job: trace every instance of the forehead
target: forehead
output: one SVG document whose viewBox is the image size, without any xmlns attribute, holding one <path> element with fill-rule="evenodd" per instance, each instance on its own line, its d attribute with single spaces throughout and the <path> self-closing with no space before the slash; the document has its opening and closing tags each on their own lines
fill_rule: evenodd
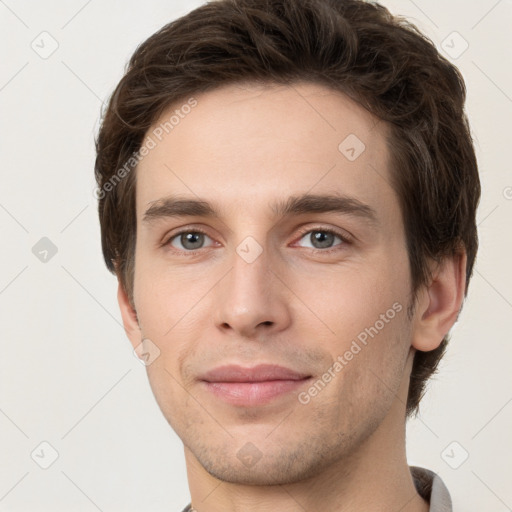
<svg viewBox="0 0 512 512">
<path fill-rule="evenodd" d="M 167 195 L 181 195 L 210 198 L 214 202 L 222 202 L 225 208 L 237 205 L 246 209 L 248 205 L 269 204 L 269 196 L 281 199 L 296 193 L 324 193 L 333 191 L 358 197 L 365 202 L 397 201 L 390 186 L 386 124 L 341 93 L 317 84 L 299 83 L 291 86 L 247 83 L 230 85 L 194 96 L 193 102 L 186 100 L 169 108 L 147 132 L 145 143 L 152 148 L 137 166 L 137 210 L 139 219 L 149 205 Z"/>
</svg>

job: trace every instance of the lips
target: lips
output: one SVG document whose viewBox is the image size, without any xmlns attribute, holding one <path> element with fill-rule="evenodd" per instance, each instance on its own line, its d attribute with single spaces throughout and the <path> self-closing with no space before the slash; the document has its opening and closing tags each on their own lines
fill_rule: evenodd
<svg viewBox="0 0 512 512">
<path fill-rule="evenodd" d="M 278 399 L 290 398 L 291 393 L 298 390 L 312 377 L 310 375 L 277 365 L 260 365 L 251 368 L 234 365 L 219 367 L 205 373 L 200 379 L 205 390 L 215 397 L 231 405 L 242 407 L 252 407 L 264 405 Z"/>
<path fill-rule="evenodd" d="M 205 373 L 200 379 L 209 382 L 236 382 L 240 383 L 247 382 L 260 382 L 281 380 L 294 381 L 302 380 L 311 376 L 310 375 L 277 365 L 269 365 L 263 364 L 255 367 L 249 368 L 236 365 L 225 366 L 219 367 Z"/>
</svg>

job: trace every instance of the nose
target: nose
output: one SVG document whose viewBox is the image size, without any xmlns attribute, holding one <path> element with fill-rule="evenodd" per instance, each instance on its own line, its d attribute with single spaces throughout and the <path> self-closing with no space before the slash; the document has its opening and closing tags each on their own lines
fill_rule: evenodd
<svg viewBox="0 0 512 512">
<path fill-rule="evenodd" d="M 261 334 L 270 335 L 286 329 L 291 321 L 289 305 L 291 292 L 284 283 L 286 280 L 277 267 L 271 263 L 268 251 L 264 250 L 253 262 L 247 261 L 235 251 L 232 260 L 232 268 L 216 288 L 217 297 L 215 297 L 216 309 L 215 319 L 218 328 L 225 332 L 231 332 L 237 337 L 254 338 Z"/>
</svg>

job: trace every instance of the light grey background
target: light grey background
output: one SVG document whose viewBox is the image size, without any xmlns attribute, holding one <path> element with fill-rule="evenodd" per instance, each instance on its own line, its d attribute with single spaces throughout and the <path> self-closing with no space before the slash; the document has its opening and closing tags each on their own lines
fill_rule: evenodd
<svg viewBox="0 0 512 512">
<path fill-rule="evenodd" d="M 182 445 L 161 414 L 151 392 L 143 365 L 135 358 L 122 327 L 116 299 L 116 280 L 106 270 L 101 257 L 100 234 L 93 191 L 94 135 L 97 129 L 101 106 L 123 74 L 124 65 L 138 44 L 166 23 L 204 2 L 197 0 L 147 0 L 142 2 L 114 0 L 32 1 L 0 0 L 0 131 L 1 157 L 0 220 L 2 244 L 0 274 L 1 355 L 0 365 L 0 511 L 179 511 L 189 500 Z M 421 416 L 408 424 L 408 462 L 438 471 L 451 491 L 456 511 L 512 511 L 512 445 L 512 379 L 511 375 L 512 273 L 510 268 L 512 203 L 512 175 L 510 168 L 512 101 L 512 78 L 510 52 L 512 45 L 512 2 L 508 0 L 462 1 L 384 0 L 383 5 L 415 22 L 462 71 L 468 90 L 467 106 L 480 166 L 483 194 L 478 216 L 481 247 L 469 294 L 447 355 L 423 403 Z M 58 252 L 45 254 L 37 244 L 43 236 L 51 240 Z M 51 56 L 44 55 L 57 43 L 58 47 Z"/>
</svg>

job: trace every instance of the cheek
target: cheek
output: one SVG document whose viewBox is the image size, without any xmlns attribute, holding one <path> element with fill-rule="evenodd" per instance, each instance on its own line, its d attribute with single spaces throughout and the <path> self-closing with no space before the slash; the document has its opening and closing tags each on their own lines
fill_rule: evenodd
<svg viewBox="0 0 512 512">
<path fill-rule="evenodd" d="M 345 397 L 347 408 L 360 408 L 362 403 L 383 401 L 387 404 L 393 396 L 387 391 L 386 384 L 396 392 L 410 343 L 406 311 L 408 294 L 407 266 L 395 267 L 387 263 L 393 258 L 375 259 L 372 265 L 335 272 L 323 281 L 327 284 L 322 288 L 305 285 L 301 292 L 309 298 L 308 305 L 323 322 L 306 322 L 302 324 L 305 332 L 319 327 L 328 335 L 322 338 L 322 348 L 329 353 L 332 362 L 341 360 L 343 367 L 335 381 L 336 394 Z M 404 275 L 397 275 L 400 268 Z"/>
<path fill-rule="evenodd" d="M 141 264 L 137 267 L 134 295 L 142 336 L 149 339 L 156 345 L 159 355 L 147 368 L 148 377 L 158 403 L 165 410 L 169 410 L 172 404 L 182 401 L 181 385 L 187 385 L 181 372 L 183 361 L 192 360 L 198 355 L 195 354 L 197 342 L 200 338 L 198 330 L 204 328 L 204 319 L 197 317 L 201 312 L 199 304 L 208 289 L 207 285 L 195 283 L 176 272 L 166 273 L 152 265 Z"/>
<path fill-rule="evenodd" d="M 335 267 L 311 280 L 311 274 L 304 278 L 295 279 L 294 290 L 307 308 L 304 318 L 309 318 L 304 323 L 305 329 L 320 329 L 331 339 L 334 346 L 338 345 L 343 349 L 343 342 L 350 341 L 366 328 L 370 328 L 397 302 L 401 304 L 407 295 L 407 276 L 397 276 L 385 258 L 363 265 L 351 265 Z M 394 317 L 394 310 L 388 316 Z"/>
<path fill-rule="evenodd" d="M 141 326 L 147 333 L 155 333 L 159 337 L 172 337 L 174 331 L 178 331 L 189 324 L 195 310 L 214 283 L 212 275 L 202 276 L 186 267 L 172 268 L 168 265 L 163 264 L 156 258 L 151 259 L 142 253 L 137 260 L 134 283 L 134 299 Z"/>
<path fill-rule="evenodd" d="M 403 375 L 403 370 L 408 351 L 407 346 L 407 327 L 404 323 L 405 308 L 395 315 L 395 309 L 385 310 L 394 312 L 389 314 L 388 323 L 381 323 L 374 320 L 361 328 L 358 333 L 339 341 L 337 346 L 331 345 L 330 350 L 333 360 L 342 363 L 342 368 L 333 380 L 333 387 L 327 390 L 325 396 L 315 405 L 320 408 L 328 404 L 333 408 L 329 413 L 319 411 L 319 414 L 330 415 L 339 432 L 357 432 L 363 437 L 372 432 L 387 414 L 399 391 Z"/>
</svg>

